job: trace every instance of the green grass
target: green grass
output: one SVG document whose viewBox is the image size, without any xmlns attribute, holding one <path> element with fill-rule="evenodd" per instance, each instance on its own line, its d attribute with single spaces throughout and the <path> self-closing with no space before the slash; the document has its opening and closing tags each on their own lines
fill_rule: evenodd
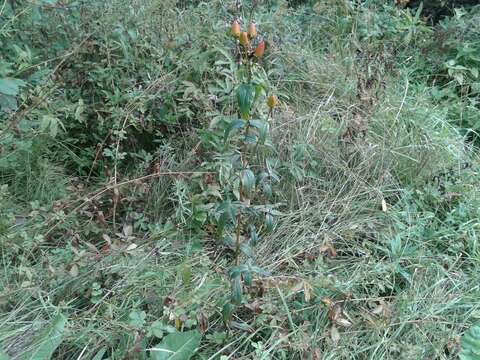
<svg viewBox="0 0 480 360">
<path fill-rule="evenodd" d="M 195 3 L 142 0 L 131 6 L 122 1 L 86 5 L 87 16 L 66 18 L 60 9 L 24 7 L 18 22 L 0 22 L 0 44 L 5 43 L 0 63 L 12 69 L 0 76 L 20 77 L 28 84 L 17 94 L 18 112 L 0 114 L 0 358 L 26 359 L 42 348 L 56 359 L 152 359 L 153 349 L 171 333 L 199 329 L 203 335 L 195 359 L 456 359 L 460 351 L 460 337 L 480 319 L 480 244 L 480 196 L 477 189 L 480 176 L 478 152 L 458 114 L 459 101 L 475 101 L 476 95 L 455 82 L 440 64 L 452 54 L 436 42 L 440 30 L 412 22 L 406 11 L 373 1 L 355 7 L 349 0 L 291 7 L 284 1 L 262 1 L 254 13 L 259 29 L 267 35 L 266 70 L 281 102 L 270 122 L 274 166 L 282 178 L 274 190 L 279 212 L 272 233 L 262 232 L 252 257 L 265 274 L 244 289 L 244 301 L 228 319 L 222 309 L 230 298 L 231 286 L 228 274 L 234 260 L 233 252 L 206 226 L 198 226 L 197 211 L 214 211 L 199 201 L 201 170 L 219 165 L 204 139 L 223 115 L 232 113 L 233 63 L 226 26 L 235 12 L 228 2 L 216 1 Z M 475 11 L 449 20 L 447 38 L 472 27 Z M 41 118 L 49 113 L 61 120 L 65 127 L 53 138 L 40 129 Z M 40 83 L 22 68 L 26 64 L 36 70 L 58 71 L 51 81 Z M 21 55 L 7 39 L 12 34 L 32 55 Z M 435 87 L 449 88 L 455 98 L 435 96 Z M 51 55 L 39 29 L 53 38 Z M 17 131 L 8 124 L 20 115 Z M 33 98 L 47 92 L 41 106 Z M 48 328 L 61 334 L 52 342 Z M 60 313 L 67 319 L 64 328 L 58 324 Z M 109 14 L 103 23 L 96 22 L 100 13 Z M 41 11 L 43 22 L 35 18 L 35 9 Z M 470 77 L 468 85 L 473 89 L 478 81 Z M 123 158 L 115 156 L 117 143 Z M 115 180 L 119 199 L 115 207 Z M 432 60 L 422 54 L 437 54 Z M 54 32 L 63 23 L 62 33 Z"/>
</svg>

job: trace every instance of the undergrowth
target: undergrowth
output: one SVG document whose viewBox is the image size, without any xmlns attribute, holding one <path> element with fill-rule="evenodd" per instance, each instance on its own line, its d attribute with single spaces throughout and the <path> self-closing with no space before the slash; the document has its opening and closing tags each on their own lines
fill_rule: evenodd
<svg viewBox="0 0 480 360">
<path fill-rule="evenodd" d="M 455 359 L 474 359 L 478 348 L 480 250 L 478 241 L 480 220 L 478 138 L 479 50 L 479 7 L 458 8 L 432 26 L 421 8 L 413 9 L 381 1 L 235 1 L 117 0 L 113 1 L 3 1 L 0 10 L 0 359 Z M 248 37 L 252 47 L 242 46 L 230 31 L 234 19 L 245 29 L 254 20 L 258 34 Z M 253 55 L 261 39 L 266 43 L 265 54 Z M 275 106 L 264 102 L 274 94 Z"/>
</svg>

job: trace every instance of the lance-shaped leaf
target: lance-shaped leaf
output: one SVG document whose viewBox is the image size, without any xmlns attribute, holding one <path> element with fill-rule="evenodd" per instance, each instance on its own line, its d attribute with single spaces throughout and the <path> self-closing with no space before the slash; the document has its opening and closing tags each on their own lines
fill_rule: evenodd
<svg viewBox="0 0 480 360">
<path fill-rule="evenodd" d="M 256 229 L 254 225 L 250 225 L 249 227 L 250 233 L 250 244 L 251 246 L 255 246 L 258 242 L 258 235 Z"/>
<path fill-rule="evenodd" d="M 201 338 L 201 334 L 195 330 L 173 333 L 166 336 L 163 341 L 151 349 L 151 359 L 156 360 L 188 360 L 195 354 L 196 350 L 200 344 Z"/>
<path fill-rule="evenodd" d="M 255 95 L 255 87 L 250 84 L 243 84 L 238 87 L 237 93 L 237 98 L 239 109 L 240 114 L 242 119 L 248 120 L 250 116 L 250 112 L 253 102 Z"/>
<path fill-rule="evenodd" d="M 232 120 L 227 126 L 225 130 L 224 137 L 224 141 L 227 141 L 229 136 L 232 131 L 243 128 L 244 127 L 246 123 L 244 120 L 240 119 L 234 119 L 236 120 Z"/>
<path fill-rule="evenodd" d="M 267 121 L 256 119 L 248 121 L 250 122 L 248 123 L 253 127 L 257 128 L 259 135 L 261 144 L 262 143 L 264 143 L 267 137 L 268 133 L 269 126 Z"/>
<path fill-rule="evenodd" d="M 232 302 L 237 305 L 241 304 L 242 300 L 242 287 L 241 278 L 242 277 L 238 276 L 232 280 Z"/>
<path fill-rule="evenodd" d="M 267 232 L 271 232 L 273 230 L 274 226 L 273 217 L 271 213 L 266 213 L 265 219 L 265 223 Z"/>
<path fill-rule="evenodd" d="M 253 172 L 249 169 L 243 169 L 241 175 L 241 181 L 243 189 L 245 195 L 250 196 L 255 186 L 255 176 Z"/>
<path fill-rule="evenodd" d="M 26 360 L 44 360 L 51 359 L 55 351 L 62 341 L 67 322 L 67 318 L 63 314 L 59 313 L 35 338 L 31 346 L 31 350 L 28 351 L 20 356 L 19 359 Z"/>
</svg>

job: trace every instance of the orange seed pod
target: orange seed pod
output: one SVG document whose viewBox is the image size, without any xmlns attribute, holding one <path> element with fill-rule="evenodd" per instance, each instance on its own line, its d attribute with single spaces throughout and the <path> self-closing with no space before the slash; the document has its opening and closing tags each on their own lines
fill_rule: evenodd
<svg viewBox="0 0 480 360">
<path fill-rule="evenodd" d="M 270 109 L 273 109 L 278 103 L 278 98 L 274 95 L 270 95 L 267 99 L 267 104 Z"/>
<path fill-rule="evenodd" d="M 257 59 L 261 59 L 263 57 L 265 49 L 265 43 L 262 39 L 258 44 L 255 50 L 254 55 Z"/>
<path fill-rule="evenodd" d="M 234 20 L 231 25 L 231 33 L 233 36 L 238 38 L 240 36 L 241 32 L 240 25 L 237 20 Z"/>
<path fill-rule="evenodd" d="M 251 22 L 248 27 L 248 34 L 251 39 L 253 39 L 257 36 L 257 32 L 255 23 Z"/>
<path fill-rule="evenodd" d="M 240 35 L 240 42 L 246 49 L 249 45 L 249 41 L 247 32 L 242 32 Z"/>
</svg>

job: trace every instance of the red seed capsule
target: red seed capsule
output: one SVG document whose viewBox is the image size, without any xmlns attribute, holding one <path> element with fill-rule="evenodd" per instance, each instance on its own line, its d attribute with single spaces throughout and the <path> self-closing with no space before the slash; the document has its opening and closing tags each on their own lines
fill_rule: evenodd
<svg viewBox="0 0 480 360">
<path fill-rule="evenodd" d="M 263 57 L 265 49 L 265 43 L 262 39 L 257 46 L 255 50 L 254 55 L 257 59 L 261 59 Z"/>
</svg>

